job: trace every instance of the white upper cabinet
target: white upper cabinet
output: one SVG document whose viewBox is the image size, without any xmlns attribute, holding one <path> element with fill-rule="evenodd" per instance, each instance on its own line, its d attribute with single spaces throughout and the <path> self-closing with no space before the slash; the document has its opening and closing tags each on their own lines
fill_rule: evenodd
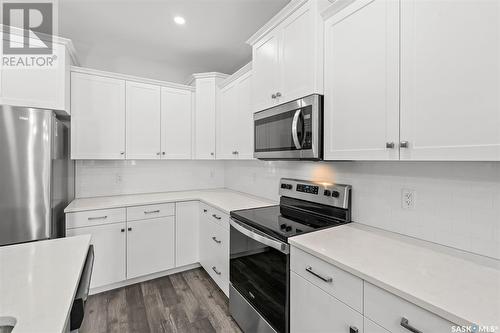
<svg viewBox="0 0 500 333">
<path fill-rule="evenodd" d="M 227 79 L 231 82 L 219 89 L 217 113 L 216 114 L 216 153 L 217 159 L 253 159 L 253 115 L 251 107 L 251 87 L 252 75 L 249 64 Z"/>
<path fill-rule="evenodd" d="M 53 54 L 39 55 L 46 65 L 42 67 L 30 66 L 10 66 L 4 61 L 0 71 L 0 104 L 49 109 L 63 112 L 60 114 L 70 114 L 70 68 L 72 61 L 71 55 L 69 51 L 73 49 L 71 41 L 69 40 L 54 36 L 53 45 Z M 23 36 L 13 34 L 11 45 L 23 46 Z M 44 46 L 40 40 L 30 39 L 30 43 L 39 46 Z"/>
<path fill-rule="evenodd" d="M 71 76 L 71 98 L 72 122 L 71 139 L 71 159 L 125 159 L 125 80 L 73 72 Z"/>
<path fill-rule="evenodd" d="M 161 90 L 161 143 L 162 159 L 192 159 L 192 136 L 193 110 L 192 106 L 193 102 L 193 92 L 189 90 L 185 90 L 172 88 L 162 87 Z"/>
<path fill-rule="evenodd" d="M 468 0 L 446 1 L 424 1 L 406 0 L 401 3 L 401 141 L 408 141 L 408 148 L 401 150 L 401 160 L 500 160 L 500 50 L 499 46 L 500 34 L 500 1 L 472 1 Z"/>
<path fill-rule="evenodd" d="M 390 0 L 361 0 L 335 14 L 325 21 L 325 82 L 324 113 L 324 159 L 329 160 L 399 160 L 398 142 L 399 137 L 399 2 Z"/>
<path fill-rule="evenodd" d="M 272 106 L 276 103 L 276 93 L 278 90 L 280 78 L 279 57 L 279 36 L 275 34 L 269 34 L 253 46 L 253 70 L 254 74 L 253 89 L 253 111 L 259 111 Z"/>
<path fill-rule="evenodd" d="M 258 111 L 315 93 L 323 94 L 323 31 L 320 11 L 330 2 L 326 0 L 293 1 L 282 10 L 252 37 L 247 42 L 253 46 L 253 112 Z"/>
<path fill-rule="evenodd" d="M 202 160 L 216 158 L 216 114 L 217 86 L 227 75 L 216 73 L 202 73 L 193 75 L 195 88 L 195 131 L 194 135 L 195 141 L 194 145 L 195 151 L 194 158 Z"/>
<path fill-rule="evenodd" d="M 159 159 L 161 154 L 161 121 L 160 123 L 161 108 L 160 103 L 161 95 L 159 86 L 136 82 L 126 81 L 126 159 Z"/>
</svg>

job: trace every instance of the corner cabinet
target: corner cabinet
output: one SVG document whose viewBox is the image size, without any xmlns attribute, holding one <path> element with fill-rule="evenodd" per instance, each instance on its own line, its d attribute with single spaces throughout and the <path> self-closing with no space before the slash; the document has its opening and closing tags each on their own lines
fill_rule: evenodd
<svg viewBox="0 0 500 333">
<path fill-rule="evenodd" d="M 498 97 L 500 90 L 500 60 L 497 47 L 500 34 L 496 24 L 500 19 L 500 2 L 487 0 L 480 5 L 470 1 L 447 2 L 405 1 L 360 0 L 335 3 L 325 13 L 325 62 L 324 159 L 329 160 L 417 160 L 500 161 L 500 103 Z"/>
<path fill-rule="evenodd" d="M 316 1 L 312 0 L 306 1 L 293 1 L 281 11 L 259 31 L 246 42 L 253 46 L 253 112 L 258 111 L 315 93 L 323 94 L 323 29 L 320 11 L 325 8 L 329 2 L 325 0 Z"/>
<path fill-rule="evenodd" d="M 71 107 L 72 111 L 71 154 L 72 159 L 125 159 L 125 80 L 73 72 L 71 76 Z"/>
<path fill-rule="evenodd" d="M 193 75 L 192 83 L 195 85 L 195 107 L 194 118 L 195 116 L 194 135 L 194 158 L 200 160 L 212 160 L 216 158 L 216 119 L 217 97 L 217 86 L 228 76 L 220 73 L 199 73 Z"/>
<path fill-rule="evenodd" d="M 251 86 L 252 79 L 251 64 L 248 64 L 225 81 L 223 82 L 218 94 L 218 98 L 216 114 L 216 155 L 217 159 L 253 159 L 253 113 L 251 107 Z"/>
</svg>

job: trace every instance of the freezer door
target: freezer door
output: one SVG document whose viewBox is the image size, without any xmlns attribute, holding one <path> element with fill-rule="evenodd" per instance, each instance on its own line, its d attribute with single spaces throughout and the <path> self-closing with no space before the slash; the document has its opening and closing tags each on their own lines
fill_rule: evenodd
<svg viewBox="0 0 500 333">
<path fill-rule="evenodd" d="M 0 245 L 4 245 L 49 238 L 51 234 L 51 150 L 53 135 L 54 116 L 52 111 L 28 108 L 0 106 Z"/>
</svg>

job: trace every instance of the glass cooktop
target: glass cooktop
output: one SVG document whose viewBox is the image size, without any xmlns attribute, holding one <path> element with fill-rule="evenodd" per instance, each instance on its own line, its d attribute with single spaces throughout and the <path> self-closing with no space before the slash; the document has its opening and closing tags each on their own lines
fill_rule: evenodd
<svg viewBox="0 0 500 333">
<path fill-rule="evenodd" d="M 287 243 L 288 238 L 301 234 L 311 232 L 316 230 L 344 224 L 345 222 L 334 219 L 330 217 L 282 205 L 273 206 L 240 210 L 231 212 L 230 216 L 239 221 L 249 225 L 265 233 L 270 236 L 278 239 Z"/>
</svg>

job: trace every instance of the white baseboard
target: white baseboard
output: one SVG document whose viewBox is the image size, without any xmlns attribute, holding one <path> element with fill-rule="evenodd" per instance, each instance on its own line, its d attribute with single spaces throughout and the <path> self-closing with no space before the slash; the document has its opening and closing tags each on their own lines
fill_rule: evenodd
<svg viewBox="0 0 500 333">
<path fill-rule="evenodd" d="M 89 295 L 93 295 L 114 289 L 154 279 L 165 276 L 189 270 L 196 268 L 201 267 L 199 263 L 194 263 L 186 266 L 178 267 L 172 269 L 143 276 L 122 281 L 108 285 L 94 288 L 90 289 Z"/>
</svg>

